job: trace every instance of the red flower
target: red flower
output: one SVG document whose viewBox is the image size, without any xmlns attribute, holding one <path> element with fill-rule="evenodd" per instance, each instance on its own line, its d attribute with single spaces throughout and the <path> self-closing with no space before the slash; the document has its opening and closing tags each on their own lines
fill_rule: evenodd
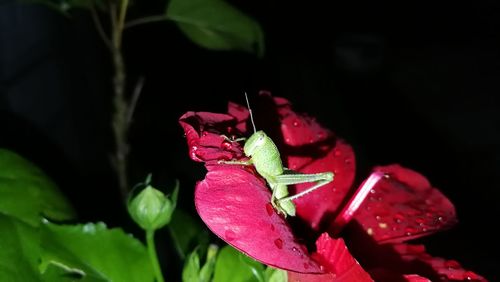
<svg viewBox="0 0 500 282">
<path fill-rule="evenodd" d="M 195 161 L 204 162 L 208 172 L 204 180 L 197 184 L 195 192 L 195 205 L 200 216 L 210 229 L 229 244 L 264 264 L 288 270 L 290 281 L 372 281 L 366 270 L 378 281 L 427 281 L 425 277 L 435 280 L 487 280 L 471 272 L 463 270 L 458 263 L 428 256 L 422 246 L 401 243 L 452 226 L 456 221 L 454 208 L 449 200 L 418 173 L 395 165 L 374 168 L 374 173 L 356 190 L 352 191 L 355 172 L 355 158 L 351 147 L 341 139 L 322 127 L 312 118 L 294 113 L 287 100 L 264 95 L 271 103 L 271 107 L 255 115 L 272 122 L 277 117 L 280 135 L 272 136 L 280 148 L 284 162 L 290 169 L 305 173 L 331 171 L 335 173 L 334 181 L 296 200 L 297 217 L 287 221 L 275 212 L 270 202 L 271 195 L 264 179 L 250 166 L 219 164 L 219 160 L 245 159 L 241 144 L 229 141 L 221 135 L 233 137 L 248 136 L 247 125 L 249 114 L 245 107 L 230 103 L 227 115 L 203 112 L 188 112 L 179 119 L 188 140 L 190 156 Z M 348 241 L 349 248 L 362 264 L 363 269 L 350 254 L 343 240 L 330 238 L 325 231 L 336 237 L 341 233 Z M 311 184 L 301 184 L 289 187 L 292 195 L 307 188 Z M 316 251 L 310 255 L 305 245 L 312 240 L 316 242 Z"/>
</svg>

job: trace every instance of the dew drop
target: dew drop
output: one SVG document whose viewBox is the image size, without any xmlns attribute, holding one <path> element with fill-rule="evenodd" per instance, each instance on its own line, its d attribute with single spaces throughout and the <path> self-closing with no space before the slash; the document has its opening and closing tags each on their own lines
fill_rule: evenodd
<svg viewBox="0 0 500 282">
<path fill-rule="evenodd" d="M 308 269 L 309 267 L 310 266 L 306 263 L 303 264 L 303 265 L 305 269 Z"/>
<path fill-rule="evenodd" d="M 299 252 L 299 249 L 295 247 L 292 247 L 292 251 L 295 252 Z"/>
<path fill-rule="evenodd" d="M 266 210 L 268 215 L 271 216 L 273 215 L 274 211 L 274 210 L 273 206 L 269 203 L 267 203 L 266 206 Z"/>
<path fill-rule="evenodd" d="M 412 227 L 406 227 L 405 230 L 406 235 L 409 236 L 417 232 L 418 230 L 416 228 Z"/>
<path fill-rule="evenodd" d="M 353 161 L 349 158 L 345 158 L 344 160 L 345 164 L 349 164 Z"/>
<path fill-rule="evenodd" d="M 403 214 L 401 213 L 396 213 L 394 216 L 393 221 L 394 219 L 394 222 L 399 224 L 399 223 L 403 222 L 405 218 Z"/>
<path fill-rule="evenodd" d="M 320 132 L 317 134 L 317 138 L 319 139 L 323 139 L 325 137 L 325 133 L 324 132 Z"/>
<path fill-rule="evenodd" d="M 463 279 L 470 280 L 478 280 L 479 278 L 479 276 L 473 272 L 471 271 L 466 271 L 463 275 Z"/>
<path fill-rule="evenodd" d="M 226 230 L 225 233 L 225 238 L 227 241 L 231 241 L 235 239 L 236 237 L 236 233 L 234 231 L 230 230 Z"/>
<path fill-rule="evenodd" d="M 208 132 L 207 131 L 203 131 L 201 134 L 202 137 L 206 137 L 208 134 Z"/>
<path fill-rule="evenodd" d="M 228 141 L 223 141 L 221 145 L 221 147 L 225 150 L 231 150 L 232 148 L 232 144 Z"/>
<path fill-rule="evenodd" d="M 283 247 L 283 243 L 282 239 L 277 238 L 279 239 L 274 240 L 274 243 L 278 249 L 282 249 Z"/>
<path fill-rule="evenodd" d="M 289 144 L 291 140 L 289 139 L 291 138 L 285 138 L 285 142 L 288 144 Z"/>
<path fill-rule="evenodd" d="M 298 120 L 294 120 L 296 121 L 292 121 L 294 122 L 292 123 L 294 127 L 298 127 L 300 124 Z"/>
<path fill-rule="evenodd" d="M 388 226 L 388 224 L 383 222 L 382 222 L 378 224 L 379 228 L 386 229 Z"/>
<path fill-rule="evenodd" d="M 336 157 L 340 157 L 342 154 L 341 150 L 337 149 L 335 149 L 334 152 L 334 156 Z"/>
</svg>

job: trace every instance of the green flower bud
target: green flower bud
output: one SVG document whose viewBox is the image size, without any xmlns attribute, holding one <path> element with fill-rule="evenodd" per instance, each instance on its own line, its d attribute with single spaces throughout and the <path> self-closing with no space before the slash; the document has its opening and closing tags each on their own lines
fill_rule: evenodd
<svg viewBox="0 0 500 282">
<path fill-rule="evenodd" d="M 170 222 L 174 210 L 175 210 L 179 185 L 177 180 L 173 193 L 170 197 L 165 196 L 165 194 L 151 186 L 147 180 L 146 182 L 147 187 L 128 202 L 128 211 L 133 220 L 142 228 L 145 230 L 155 230 L 161 228 Z"/>
</svg>

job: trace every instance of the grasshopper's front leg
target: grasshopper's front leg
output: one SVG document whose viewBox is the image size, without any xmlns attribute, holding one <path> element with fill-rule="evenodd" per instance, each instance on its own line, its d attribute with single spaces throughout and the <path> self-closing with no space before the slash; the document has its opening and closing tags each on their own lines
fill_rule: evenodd
<svg viewBox="0 0 500 282">
<path fill-rule="evenodd" d="M 225 160 L 220 160 L 219 159 L 218 164 L 223 164 L 238 165 L 242 165 L 249 166 L 253 164 L 252 158 L 244 161 L 237 160 L 239 161 L 232 161 L 234 160 L 229 161 Z"/>
</svg>

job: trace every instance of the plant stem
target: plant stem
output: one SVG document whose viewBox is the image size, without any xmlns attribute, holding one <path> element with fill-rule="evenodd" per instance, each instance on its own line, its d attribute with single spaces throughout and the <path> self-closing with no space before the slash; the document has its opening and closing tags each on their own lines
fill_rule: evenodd
<svg viewBox="0 0 500 282">
<path fill-rule="evenodd" d="M 118 6 L 114 5 L 110 6 L 111 21 L 112 27 L 112 45 L 111 52 L 114 69 L 113 84 L 114 95 L 113 100 L 113 113 L 112 122 L 115 141 L 115 147 L 114 164 L 118 180 L 118 183 L 122 198 L 126 199 L 128 192 L 127 167 L 127 159 L 129 148 L 127 140 L 127 136 L 129 127 L 127 120 L 129 104 L 125 96 L 126 86 L 126 70 L 121 47 L 123 30 L 128 4 L 128 0 L 121 0 Z"/>
<path fill-rule="evenodd" d="M 161 270 L 159 262 L 157 256 L 154 240 L 154 230 L 147 230 L 146 233 L 146 240 L 148 252 L 153 269 L 155 274 L 156 280 L 158 282 L 164 282 L 164 279 Z"/>
<path fill-rule="evenodd" d="M 113 104 L 114 108 L 112 124 L 113 122 L 113 129 L 115 140 L 115 150 L 114 163 L 118 179 L 119 187 L 124 200 L 127 196 L 128 192 L 127 169 L 127 159 L 129 148 L 127 141 L 128 125 L 127 118 L 129 105 L 125 97 L 126 74 L 124 61 L 123 60 L 123 56 L 120 48 L 115 45 L 114 46 L 112 53 L 115 71 L 113 79 L 113 87 L 114 91 Z"/>
</svg>

